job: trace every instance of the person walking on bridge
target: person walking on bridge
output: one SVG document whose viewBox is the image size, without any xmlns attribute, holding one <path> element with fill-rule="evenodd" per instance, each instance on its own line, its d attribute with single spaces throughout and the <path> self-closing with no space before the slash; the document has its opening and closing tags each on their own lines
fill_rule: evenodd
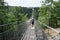
<svg viewBox="0 0 60 40">
<path fill-rule="evenodd" d="M 34 20 L 32 16 L 30 22 L 30 23 L 32 26 L 32 28 L 34 24 Z"/>
<path fill-rule="evenodd" d="M 33 28 L 34 23 L 34 19 L 32 18 L 31 23 Z"/>
</svg>

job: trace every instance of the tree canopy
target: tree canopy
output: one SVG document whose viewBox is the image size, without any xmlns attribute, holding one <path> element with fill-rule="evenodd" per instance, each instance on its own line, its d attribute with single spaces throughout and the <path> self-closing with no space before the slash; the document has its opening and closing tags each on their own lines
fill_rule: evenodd
<svg viewBox="0 0 60 40">
<path fill-rule="evenodd" d="M 52 27 L 59 27 L 60 23 L 60 1 L 56 2 L 58 1 L 49 0 L 46 0 L 42 6 L 42 7 L 39 8 L 39 15 L 38 19 L 39 21 L 44 23 Z M 50 3 L 50 4 L 49 5 L 49 3 Z M 48 4 L 48 5 L 47 6 L 47 4 Z"/>
</svg>

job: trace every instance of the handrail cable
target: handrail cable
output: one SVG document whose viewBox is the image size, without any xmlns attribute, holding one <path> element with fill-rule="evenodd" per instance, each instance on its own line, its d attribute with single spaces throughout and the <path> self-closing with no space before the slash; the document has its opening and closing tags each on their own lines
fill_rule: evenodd
<svg viewBox="0 0 60 40">
<path fill-rule="evenodd" d="M 43 23 L 39 23 L 41 24 L 54 31 L 59 34 L 60 34 L 60 31 L 58 31 L 55 29 Z"/>
</svg>

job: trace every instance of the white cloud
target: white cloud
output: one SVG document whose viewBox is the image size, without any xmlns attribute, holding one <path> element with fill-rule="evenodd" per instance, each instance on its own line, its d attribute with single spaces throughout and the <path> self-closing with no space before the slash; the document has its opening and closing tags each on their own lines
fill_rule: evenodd
<svg viewBox="0 0 60 40">
<path fill-rule="evenodd" d="M 40 1 L 42 0 L 5 0 L 9 5 L 14 6 L 20 6 L 31 7 L 40 7 L 41 5 Z"/>
</svg>

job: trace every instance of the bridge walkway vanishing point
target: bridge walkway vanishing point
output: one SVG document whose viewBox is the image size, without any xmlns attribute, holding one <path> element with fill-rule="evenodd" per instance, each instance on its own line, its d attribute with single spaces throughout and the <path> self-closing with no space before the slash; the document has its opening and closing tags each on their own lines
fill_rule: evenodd
<svg viewBox="0 0 60 40">
<path fill-rule="evenodd" d="M 33 27 L 32 26 L 30 23 L 30 20 L 29 22 L 28 20 L 27 25 L 30 25 L 28 27 L 21 40 L 48 40 L 46 36 L 42 30 L 38 28 L 36 22 L 35 23 Z"/>
<path fill-rule="evenodd" d="M 27 23 L 27 25 L 29 25 L 25 33 L 24 34 L 24 35 L 21 40 L 36 40 L 35 28 L 33 25 L 33 28 L 31 24 L 30 23 L 30 19 Z"/>
</svg>

